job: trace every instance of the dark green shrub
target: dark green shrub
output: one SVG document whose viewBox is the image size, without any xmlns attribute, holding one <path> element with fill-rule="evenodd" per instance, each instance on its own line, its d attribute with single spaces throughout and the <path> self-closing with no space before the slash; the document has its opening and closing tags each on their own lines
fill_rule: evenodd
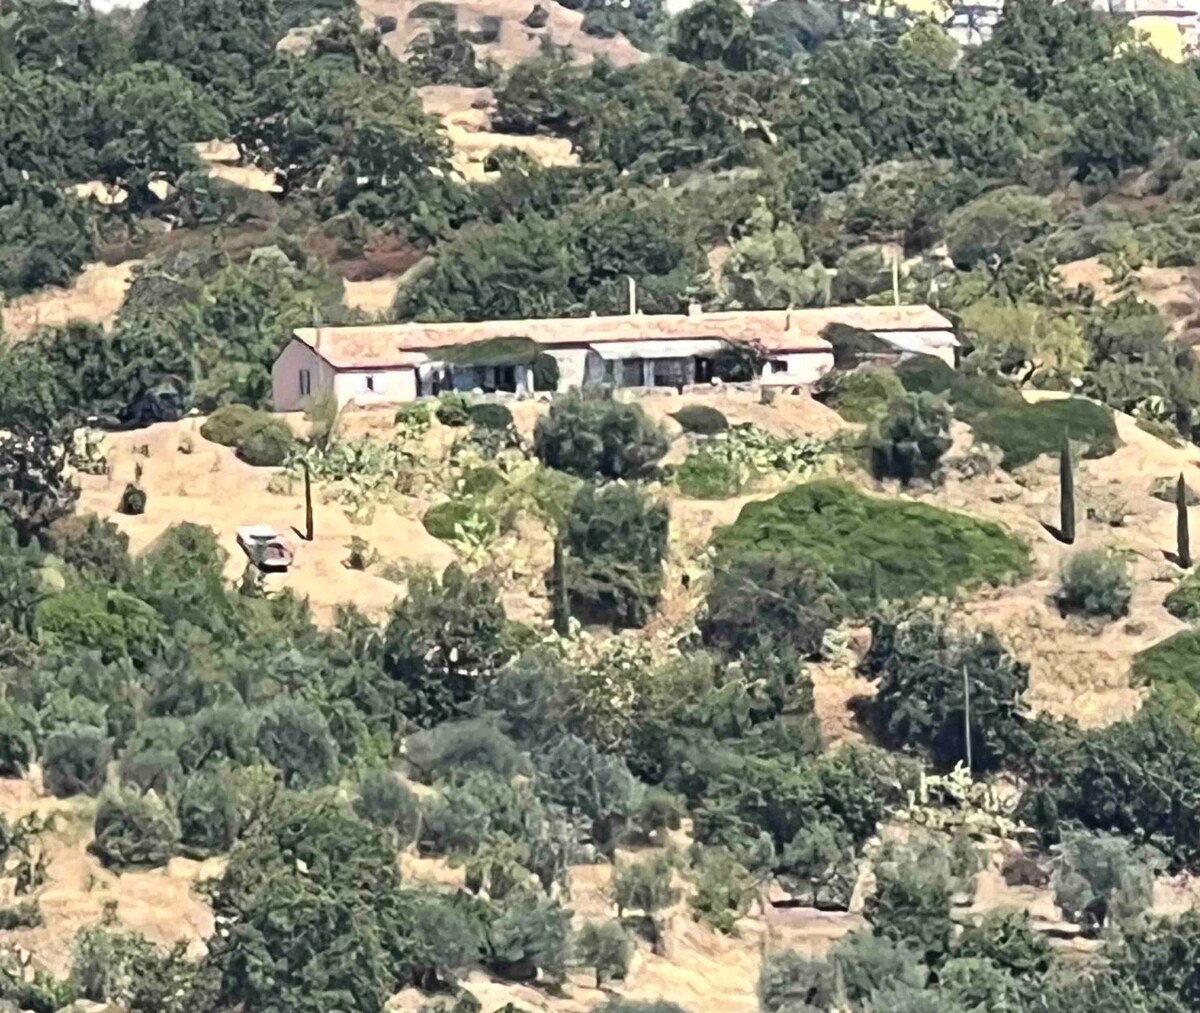
<svg viewBox="0 0 1200 1013">
<path fill-rule="evenodd" d="M 933 355 L 918 355 L 899 364 L 894 371 L 907 391 L 916 393 L 925 392 L 944 395 L 954 408 L 956 417 L 969 421 L 978 414 L 1004 408 L 1021 408 L 1027 404 L 1021 394 L 1011 387 L 1003 387 L 983 377 L 962 373 Z"/>
<path fill-rule="evenodd" d="M 834 947 L 829 958 L 841 975 L 847 996 L 853 1003 L 865 1003 L 884 987 L 894 984 L 923 989 L 929 974 L 923 963 L 923 955 L 911 943 L 874 935 L 871 931 L 859 930 L 844 936 Z"/>
<path fill-rule="evenodd" d="M 203 858 L 215 854 L 228 852 L 238 838 L 243 822 L 237 793 L 227 771 L 219 769 L 205 769 L 192 775 L 185 780 L 180 791 L 177 811 L 180 828 L 181 850 L 190 858 Z"/>
<path fill-rule="evenodd" d="M 504 484 L 504 478 L 496 468 L 488 466 L 481 466 L 469 470 L 463 475 L 460 485 L 460 492 L 464 497 L 485 496 L 500 486 Z"/>
<path fill-rule="evenodd" d="M 41 537 L 43 548 L 61 558 L 83 576 L 120 584 L 131 575 L 132 565 L 129 555 L 129 537 L 111 521 L 90 513 L 68 515 L 53 522 Z"/>
<path fill-rule="evenodd" d="M 144 793 L 152 790 L 163 796 L 182 780 L 182 769 L 177 755 L 173 750 L 161 748 L 150 748 L 127 754 L 123 756 L 119 765 L 119 775 L 122 784 L 132 786 Z"/>
<path fill-rule="evenodd" d="M 358 796 L 354 803 L 354 810 L 357 815 L 375 825 L 393 830 L 402 841 L 411 841 L 416 832 L 420 816 L 420 802 L 412 791 L 399 781 L 389 769 L 374 769 L 365 774 L 358 786 Z"/>
<path fill-rule="evenodd" d="M 676 903 L 680 897 L 680 891 L 672 885 L 672 864 L 670 856 L 664 853 L 657 853 L 651 858 L 638 860 L 616 868 L 612 877 L 611 892 L 619 917 L 623 917 L 627 911 L 634 910 L 642 912 L 649 924 L 651 942 L 657 951 L 661 932 L 657 917 L 662 910 Z"/>
<path fill-rule="evenodd" d="M 689 905 L 698 918 L 720 932 L 731 935 L 735 930 L 737 920 L 744 915 L 759 892 L 758 885 L 747 869 L 726 848 L 698 848 L 692 875 L 695 891 L 689 899 Z"/>
<path fill-rule="evenodd" d="M 658 787 L 648 787 L 642 791 L 637 801 L 632 814 L 632 822 L 642 836 L 648 839 L 653 833 L 664 830 L 678 830 L 687 813 L 685 804 L 675 794 Z"/>
<path fill-rule="evenodd" d="M 735 524 L 718 529 L 714 536 L 719 566 L 777 557 L 814 568 L 840 588 L 853 609 L 863 609 L 879 598 L 903 601 L 930 595 L 950 595 L 960 587 L 984 583 L 995 584 L 1023 575 L 1030 568 L 1028 549 L 997 525 L 918 503 L 867 496 L 839 480 L 821 480 L 797 486 L 766 501 L 746 504 Z"/>
<path fill-rule="evenodd" d="M 640 407 L 633 404 L 623 404 L 601 395 L 587 395 L 571 392 L 552 403 L 549 414 L 539 419 L 535 431 L 534 449 L 539 459 L 548 466 L 586 479 L 605 478 L 637 478 L 651 473 L 667 449 L 667 441 L 660 428 L 648 419 Z"/>
<path fill-rule="evenodd" d="M 34 756 L 34 731 L 37 726 L 37 715 L 29 705 L 17 703 L 0 696 L 0 777 L 23 777 Z"/>
<path fill-rule="evenodd" d="M 477 533 L 479 537 L 488 538 L 495 534 L 498 528 L 494 513 L 489 511 L 475 497 L 451 500 L 431 506 L 422 517 L 423 526 L 430 534 L 445 541 L 454 541 L 462 538 L 464 532 Z"/>
<path fill-rule="evenodd" d="M 929 842 L 912 843 L 885 849 L 875 864 L 876 890 L 867 900 L 863 913 L 873 927 L 874 933 L 898 943 L 908 943 L 922 954 L 927 965 L 935 967 L 948 952 L 954 935 L 954 925 L 950 917 L 951 895 L 963 885 L 941 843 Z"/>
<path fill-rule="evenodd" d="M 621 998 L 613 996 L 600 1006 L 594 1008 L 594 1013 L 689 1013 L 684 1008 L 672 1002 L 660 1000 L 650 1001 L 640 1001 Z"/>
<path fill-rule="evenodd" d="M 949 433 L 951 414 L 949 406 L 941 397 L 927 393 L 910 393 L 893 402 L 884 417 L 877 422 L 871 437 L 871 468 L 875 478 L 895 478 L 907 485 L 911 480 L 931 478 L 952 442 Z"/>
<path fill-rule="evenodd" d="M 241 702 L 207 707 L 199 711 L 188 719 L 177 751 L 185 771 L 190 772 L 210 766 L 228 763 L 235 766 L 251 764 L 256 759 L 255 732 L 255 717 Z"/>
<path fill-rule="evenodd" d="M 734 462 L 705 448 L 701 448 L 688 456 L 676 472 L 676 483 L 682 495 L 694 499 L 725 499 L 739 494 L 743 487 L 743 477 L 740 467 Z"/>
<path fill-rule="evenodd" d="M 984 959 L 1025 980 L 1032 981 L 1049 970 L 1054 954 L 1053 948 L 1043 933 L 1036 930 L 1032 925 L 1027 911 L 998 910 L 989 912 L 980 923 L 966 926 L 956 942 L 954 950 L 955 956 L 966 959 Z"/>
<path fill-rule="evenodd" d="M 1011 469 L 1029 463 L 1043 454 L 1058 453 L 1064 438 L 1069 437 L 1073 446 L 1078 446 L 1085 458 L 1102 458 L 1115 452 L 1117 445 L 1116 426 L 1110 409 L 1082 397 L 1042 401 L 1032 404 L 1015 405 L 973 415 L 966 419 L 971 424 L 977 440 L 993 445 L 1003 451 L 1002 466 Z"/>
<path fill-rule="evenodd" d="M 407 740 L 405 756 L 422 781 L 429 783 L 440 780 L 456 780 L 477 771 L 508 779 L 526 767 L 525 759 L 514 743 L 489 719 L 470 719 L 444 723 L 430 730 L 417 733 Z"/>
<path fill-rule="evenodd" d="M 870 711 L 872 723 L 883 742 L 894 748 L 926 749 L 937 766 L 947 770 L 967 758 L 964 737 L 965 695 L 964 678 L 970 684 L 972 770 L 985 771 L 1028 753 L 1029 740 L 1024 731 L 1020 698 L 1029 684 L 1029 667 L 1013 658 L 990 631 L 980 634 L 959 633 L 926 614 L 915 614 L 901 620 L 875 617 L 871 624 L 871 645 L 860 666 L 860 674 L 879 683 Z"/>
<path fill-rule="evenodd" d="M 117 506 L 117 512 L 123 515 L 132 516 L 139 516 L 144 513 L 148 498 L 146 492 L 138 486 L 129 482 L 125 487 Z"/>
<path fill-rule="evenodd" d="M 138 866 L 156 867 L 164 865 L 178 850 L 180 831 L 179 822 L 158 796 L 153 794 L 143 795 L 137 792 L 114 792 L 101 798 L 95 820 L 95 838 L 88 848 L 105 866 L 119 868 Z"/>
<path fill-rule="evenodd" d="M 547 353 L 539 353 L 534 360 L 532 369 L 535 392 L 556 392 L 559 386 L 560 378 L 560 370 L 557 358 Z"/>
<path fill-rule="evenodd" d="M 426 403 L 417 402 L 400 406 L 396 411 L 393 418 L 394 425 L 406 433 L 413 436 L 420 436 L 429 430 L 432 418 L 432 412 L 430 406 Z"/>
<path fill-rule="evenodd" d="M 825 632 L 833 625 L 842 608 L 841 595 L 821 571 L 805 561 L 782 555 L 761 556 L 733 556 L 714 571 L 703 614 L 697 623 L 705 644 L 732 656 L 748 653 L 762 645 L 790 647 L 802 657 L 817 657 L 820 653 Z"/>
<path fill-rule="evenodd" d="M 713 375 L 726 383 L 743 383 L 752 381 L 760 376 L 766 360 L 761 350 L 750 343 L 737 341 L 729 343 L 713 356 Z"/>
<path fill-rule="evenodd" d="M 0 931 L 12 931 L 22 929 L 39 927 L 44 924 L 44 917 L 39 902 L 35 900 L 27 900 L 11 906 L 0 907 Z"/>
<path fill-rule="evenodd" d="M 1051 205 L 1047 199 L 1015 187 L 1006 187 L 986 193 L 952 213 L 947 220 L 945 236 L 951 258 L 959 268 L 970 268 L 996 255 L 1006 260 L 1016 247 L 1032 239 L 1050 227 L 1054 220 Z"/>
<path fill-rule="evenodd" d="M 295 445 L 295 438 L 286 423 L 275 415 L 240 404 L 230 404 L 217 409 L 200 427 L 201 436 L 211 441 L 235 449 L 240 458 L 255 466 L 281 466 Z"/>
<path fill-rule="evenodd" d="M 594 622 L 607 621 L 620 626 L 641 627 L 660 598 L 663 577 L 662 564 L 667 545 L 669 516 L 665 502 L 653 500 L 639 488 L 621 483 L 598 488 L 587 484 L 580 489 L 573 503 L 565 537 L 569 554 L 566 564 L 567 590 L 572 612 Z"/>
<path fill-rule="evenodd" d="M 62 798 L 80 794 L 96 795 L 104 783 L 107 764 L 111 756 L 111 742 L 100 728 L 86 725 L 72 725 L 50 735 L 43 746 L 42 754 L 43 776 L 46 787 L 56 797 Z"/>
<path fill-rule="evenodd" d="M 1171 615 L 1179 619 L 1189 622 L 1193 622 L 1200 619 L 1200 574 L 1193 572 L 1188 575 L 1168 593 L 1164 601 L 1164 606 Z"/>
<path fill-rule="evenodd" d="M 99 925 L 84 929 L 76 936 L 69 983 L 76 993 L 92 1003 L 118 1005 L 121 1009 L 184 1013 L 206 990 L 207 971 L 201 971 L 186 955 L 186 945 L 179 944 L 164 952 L 138 934 L 110 931 Z"/>
<path fill-rule="evenodd" d="M 1128 564 L 1125 559 L 1113 552 L 1104 550 L 1083 550 L 1072 555 L 1063 566 L 1060 586 L 1055 595 L 1055 601 L 1061 613 L 1116 619 L 1128 614 L 1132 592 L 1132 586 Z"/>
<path fill-rule="evenodd" d="M 790 1013 L 794 1010 L 799 1011 L 827 1009 L 836 997 L 836 981 L 833 967 L 825 961 L 789 950 L 784 950 L 773 954 L 763 961 L 757 987 L 759 1006 L 764 1013 Z"/>
<path fill-rule="evenodd" d="M 626 823 L 634 808 L 636 782 L 622 758 L 601 752 L 593 745 L 572 735 L 565 735 L 535 756 L 538 775 L 534 788 L 540 799 L 586 818 L 590 824 L 591 839 L 603 850 L 609 850 Z"/>
<path fill-rule="evenodd" d="M 265 420 L 272 419 L 271 415 L 243 404 L 229 404 L 215 410 L 200 427 L 200 433 L 206 439 L 227 447 L 236 448 L 242 441 L 251 428 Z"/>
<path fill-rule="evenodd" d="M 287 460 L 296 442 L 292 433 L 286 424 L 279 420 L 272 419 L 267 422 L 250 428 L 239 442 L 236 451 L 239 458 L 249 464 L 262 467 L 281 467 Z"/>
<path fill-rule="evenodd" d="M 814 387 L 814 398 L 832 408 L 848 422 L 869 423 L 884 414 L 890 404 L 904 393 L 905 387 L 894 370 L 888 367 L 855 369 L 849 372 L 836 370 L 823 376 Z"/>
<path fill-rule="evenodd" d="M 442 853 L 471 853 L 484 842 L 502 834 L 519 841 L 528 840 L 533 836 L 533 829 L 541 819 L 541 810 L 528 785 L 516 785 L 492 775 L 477 773 L 441 787 L 440 796 L 428 802 L 423 809 L 419 845 L 423 852 Z"/>
<path fill-rule="evenodd" d="M 497 976 L 519 981 L 543 980 L 558 983 L 565 975 L 570 916 L 556 901 L 531 892 L 524 892 L 508 902 L 501 912 L 489 922 L 484 934 L 484 947 L 480 962 Z"/>
<path fill-rule="evenodd" d="M 513 428 L 514 420 L 511 412 L 504 404 L 483 402 L 469 406 L 468 412 L 471 424 L 481 428 L 499 430 L 507 430 Z"/>
<path fill-rule="evenodd" d="M 445 393 L 440 395 L 435 413 L 437 420 L 443 425 L 456 428 L 466 426 L 471 423 L 470 400 L 463 395 L 454 393 Z"/>
<path fill-rule="evenodd" d="M 143 661 L 155 653 L 161 636 L 166 632 L 161 616 L 149 605 L 134 595 L 121 591 L 93 585 L 68 590 L 40 602 L 35 612 L 40 641 L 48 648 L 97 651 L 106 663 L 127 657 Z"/>
<path fill-rule="evenodd" d="M 1137 841 L 1152 841 L 1178 866 L 1200 869 L 1200 748 L 1194 732 L 1175 715 L 1159 707 L 1149 705 L 1132 717 L 1101 729 L 1084 730 L 1068 725 L 1048 725 L 1040 730 L 1036 752 L 1026 770 L 1028 783 L 1016 815 L 1040 831 L 1044 843 L 1055 843 L 1074 825 L 1122 835 Z"/>
<path fill-rule="evenodd" d="M 1052 879 L 1056 903 L 1067 917 L 1082 926 L 1087 934 L 1095 935 L 1108 923 L 1128 924 L 1151 908 L 1155 877 L 1165 869 L 1166 857 L 1151 848 L 1139 846 L 1125 838 L 1102 833 L 1074 832 L 1063 836 Z"/>
<path fill-rule="evenodd" d="M 715 408 L 703 405 L 688 405 L 676 412 L 670 416 L 678 422 L 685 432 L 701 435 L 711 436 L 725 431 L 729 428 L 729 424 L 724 414 Z"/>
<path fill-rule="evenodd" d="M 281 697 L 267 707 L 259 721 L 255 739 L 256 745 L 263 758 L 281 771 L 285 784 L 291 787 L 312 787 L 328 782 L 337 770 L 338 750 L 325 717 L 317 706 L 307 701 L 290 697 Z"/>
<path fill-rule="evenodd" d="M 512 654 L 507 621 L 495 584 L 479 580 L 452 563 L 439 580 L 427 571 L 410 575 L 408 596 L 394 606 L 379 643 L 380 663 L 406 719 L 421 727 L 429 727 L 452 717 L 495 677 L 496 672 Z"/>
<path fill-rule="evenodd" d="M 574 941 L 575 956 L 579 963 L 593 971 L 595 976 L 596 988 L 601 988 L 605 979 L 623 979 L 626 975 L 633 950 L 633 941 L 618 921 L 600 923 L 589 921 L 578 932 Z"/>
</svg>

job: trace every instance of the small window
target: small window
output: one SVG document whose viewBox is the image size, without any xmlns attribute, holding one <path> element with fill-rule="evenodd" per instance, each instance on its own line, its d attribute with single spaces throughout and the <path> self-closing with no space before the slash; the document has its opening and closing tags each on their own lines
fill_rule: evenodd
<svg viewBox="0 0 1200 1013">
<path fill-rule="evenodd" d="M 365 377 L 365 390 L 368 392 L 375 392 L 375 378 L 372 374 Z"/>
<path fill-rule="evenodd" d="M 302 368 L 299 372 L 299 391 L 301 396 L 309 396 L 311 393 L 311 371 Z"/>
</svg>

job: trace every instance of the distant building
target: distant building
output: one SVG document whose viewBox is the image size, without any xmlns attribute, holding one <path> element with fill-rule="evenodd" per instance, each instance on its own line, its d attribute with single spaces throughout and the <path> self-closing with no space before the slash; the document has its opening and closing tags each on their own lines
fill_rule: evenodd
<svg viewBox="0 0 1200 1013">
<path fill-rule="evenodd" d="M 693 306 L 688 313 L 450 323 L 298 328 L 273 365 L 273 402 L 277 411 L 298 411 L 310 397 L 333 394 L 339 406 L 352 403 L 360 407 L 401 403 L 448 390 L 531 394 L 537 389 L 563 390 L 604 385 L 639 388 L 691 386 L 712 381 L 719 358 L 739 345 L 752 345 L 766 358 L 758 379 L 765 385 L 790 386 L 811 384 L 834 366 L 833 348 L 821 333 L 834 323 L 869 332 L 896 349 L 897 358 L 919 353 L 935 354 L 953 365 L 956 342 L 950 321 L 929 306 L 850 306 L 799 310 L 705 312 Z"/>
</svg>

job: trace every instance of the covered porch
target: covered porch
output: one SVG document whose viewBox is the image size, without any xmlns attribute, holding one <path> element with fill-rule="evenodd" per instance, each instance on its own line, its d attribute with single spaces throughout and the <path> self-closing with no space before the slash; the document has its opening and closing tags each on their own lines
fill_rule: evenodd
<svg viewBox="0 0 1200 1013">
<path fill-rule="evenodd" d="M 728 346 L 721 339 L 696 339 L 692 340 L 654 340 L 598 343 L 591 346 L 588 357 L 587 380 L 589 384 L 623 387 L 681 387 L 710 381 L 714 375 L 714 357 Z"/>
</svg>

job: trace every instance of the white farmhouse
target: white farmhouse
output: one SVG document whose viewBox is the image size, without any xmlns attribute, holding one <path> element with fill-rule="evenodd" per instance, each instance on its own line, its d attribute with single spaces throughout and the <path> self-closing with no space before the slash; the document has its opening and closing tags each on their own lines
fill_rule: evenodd
<svg viewBox="0 0 1200 1013">
<path fill-rule="evenodd" d="M 795 310 L 704 312 L 693 306 L 688 313 L 450 323 L 430 323 L 298 328 L 273 365 L 273 400 L 276 411 L 299 411 L 311 397 L 332 394 L 340 407 L 352 403 L 359 407 L 396 404 L 448 390 L 529 393 L 604 385 L 620 387 L 679 387 L 712 381 L 716 359 L 738 345 L 752 345 L 766 359 L 759 378 L 764 385 L 791 386 L 811 384 L 834 366 L 833 347 L 822 335 L 828 326 L 838 324 L 873 333 L 900 358 L 919 353 L 935 354 L 952 364 L 957 344 L 950 321 L 929 306 L 850 306 Z"/>
</svg>

